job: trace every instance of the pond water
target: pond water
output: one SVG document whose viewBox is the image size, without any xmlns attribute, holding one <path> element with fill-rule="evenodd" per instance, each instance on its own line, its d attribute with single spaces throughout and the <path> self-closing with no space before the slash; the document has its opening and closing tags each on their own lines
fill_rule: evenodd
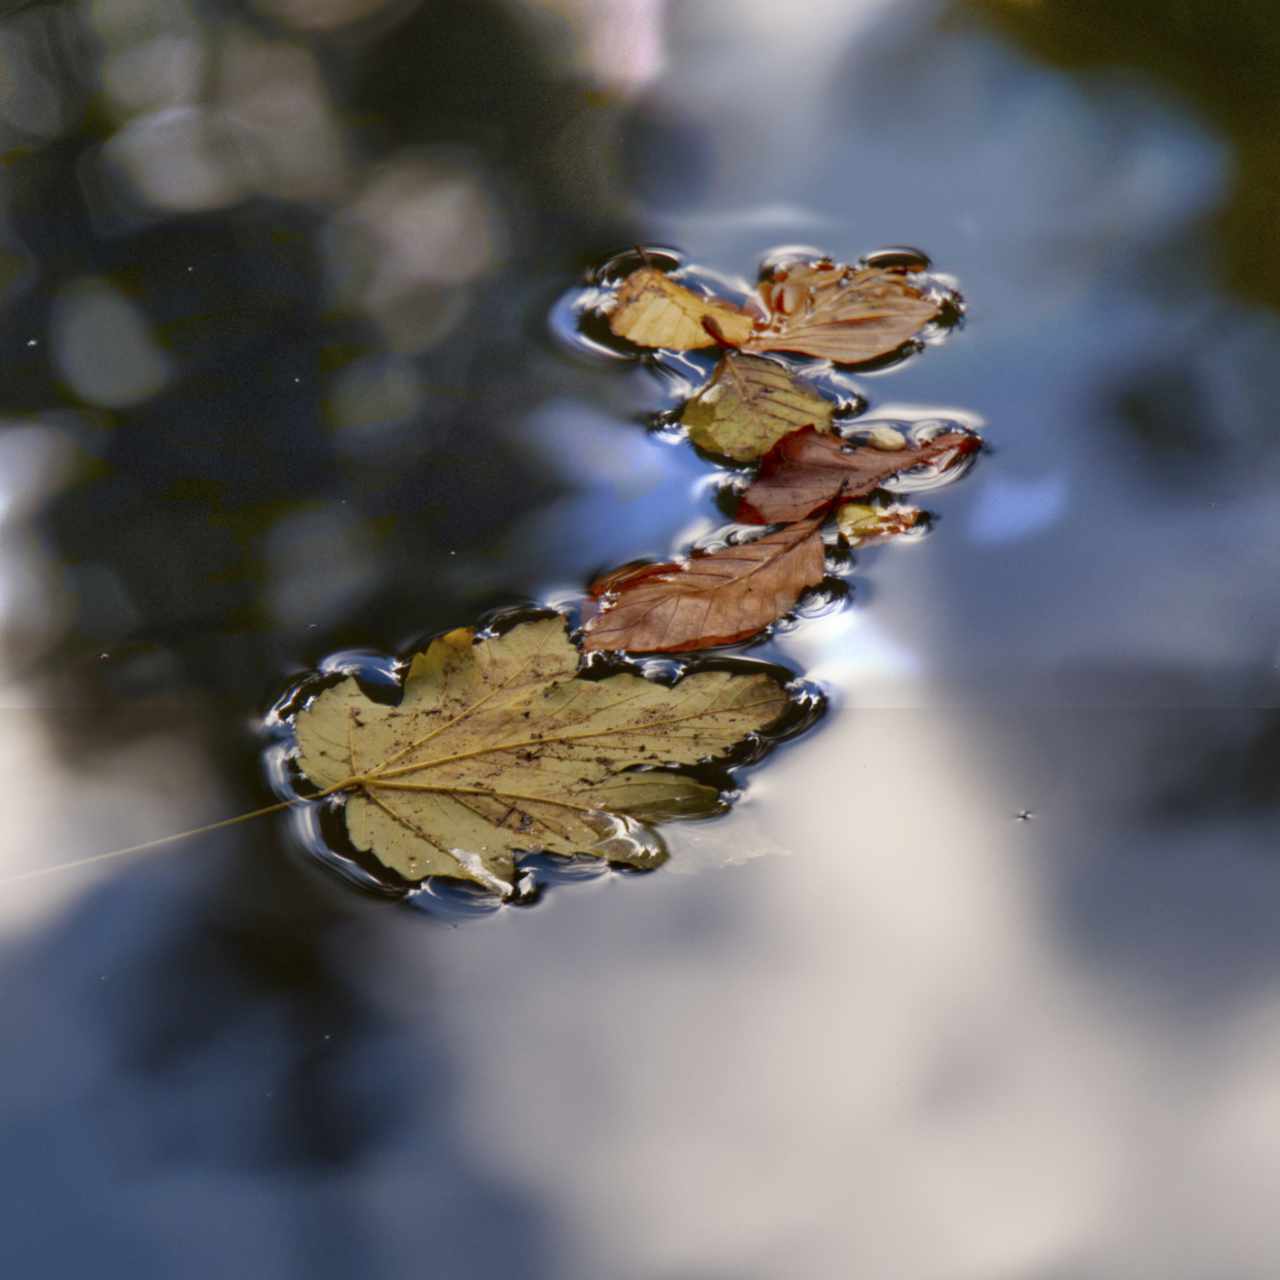
<svg viewBox="0 0 1280 1280">
<path fill-rule="evenodd" d="M 676 393 L 647 369 L 574 350 L 555 326 L 555 302 L 589 266 L 634 243 L 673 245 L 709 271 L 749 278 L 765 250 L 806 243 L 847 261 L 884 244 L 918 244 L 965 295 L 964 326 L 900 365 L 847 378 L 871 419 L 953 419 L 981 427 L 989 449 L 962 482 L 919 496 L 937 518 L 927 538 L 855 552 L 844 607 L 815 610 L 750 651 L 818 683 L 829 702 L 821 723 L 742 776 L 743 797 L 726 817 L 664 828 L 672 859 L 655 873 L 559 873 L 532 907 L 501 906 L 444 890 L 404 903 L 361 892 L 314 857 L 296 819 L 280 815 L 148 855 L 6 885 L 0 904 L 0 989 L 10 1047 L 0 1074 L 0 1256 L 6 1274 L 537 1277 L 560 1280 L 1263 1278 L 1280 1268 L 1272 1189 L 1280 1176 L 1277 693 L 1280 688 L 1280 471 L 1269 443 L 1280 385 L 1280 258 L 1274 250 L 1280 16 L 1261 3 L 982 3 L 864 0 L 516 3 L 270 0 L 202 7 L 107 1 L 23 6 L 0 21 L 10 92 L 0 96 L 0 340 L 7 361 L 0 449 L 0 755 L 11 783 L 0 879 L 269 804 L 261 718 L 299 675 L 327 661 L 371 663 L 501 606 L 569 602 L 601 567 L 683 548 L 722 525 L 714 464 L 643 424 Z"/>
</svg>

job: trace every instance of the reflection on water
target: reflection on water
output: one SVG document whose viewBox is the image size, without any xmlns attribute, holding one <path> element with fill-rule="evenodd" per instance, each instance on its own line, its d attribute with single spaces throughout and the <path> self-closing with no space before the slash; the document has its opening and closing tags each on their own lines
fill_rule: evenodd
<svg viewBox="0 0 1280 1280">
<path fill-rule="evenodd" d="M 1 1259 L 13 1274 L 516 1275 L 534 1277 L 1271 1277 L 1280 1263 L 1270 1192 L 1278 1176 L 1275 718 L 1280 642 L 1272 421 L 1276 399 L 1274 72 L 1280 21 L 1271 5 L 885 2 L 706 0 L 696 5 L 567 0 L 263 0 L 222 6 L 91 0 L 23 6 L 0 23 L 0 339 L 6 359 L 0 430 L 0 753 L 11 788 L 3 874 L 56 863 L 266 802 L 252 726 L 294 675 L 336 650 L 393 651 L 490 608 L 577 590 L 592 571 L 718 527 L 711 464 L 645 431 L 657 385 L 645 370 L 577 361 L 543 331 L 563 282 L 628 243 L 677 243 L 716 272 L 739 273 L 763 245 L 816 240 L 845 259 L 878 244 L 918 243 L 966 289 L 967 327 L 921 359 L 853 379 L 873 419 L 980 418 L 994 452 L 965 484 L 930 494 L 939 536 L 854 552 L 848 608 L 803 622 L 756 651 L 821 680 L 833 706 L 818 731 L 785 747 L 723 820 L 673 829 L 667 869 L 556 885 L 536 908 L 444 921 L 360 895 L 315 868 L 281 819 L 96 872 L 6 887 L 0 969 L 11 1044 L 0 1091 Z"/>
</svg>

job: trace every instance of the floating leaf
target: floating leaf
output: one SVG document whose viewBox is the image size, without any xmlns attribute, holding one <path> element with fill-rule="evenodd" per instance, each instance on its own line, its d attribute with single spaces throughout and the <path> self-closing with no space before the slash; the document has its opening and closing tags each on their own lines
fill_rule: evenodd
<svg viewBox="0 0 1280 1280">
<path fill-rule="evenodd" d="M 351 841 L 411 881 L 433 874 L 467 879 L 510 894 L 516 858 L 521 852 L 588 853 L 649 866 L 655 854 L 610 837 L 619 816 L 649 822 L 716 810 L 719 791 L 678 772 L 636 766 L 689 765 L 725 756 L 736 744 L 779 718 L 789 705 L 787 693 L 773 676 L 714 671 L 688 673 L 671 688 L 628 672 L 593 681 L 578 675 L 579 655 L 559 617 L 520 624 L 502 636 L 477 639 L 470 628 L 451 632 L 412 659 L 397 706 L 370 701 L 351 676 L 317 695 L 295 718 L 300 768 L 324 791 L 349 790 L 344 813 Z"/>
<path fill-rule="evenodd" d="M 631 273 L 618 291 L 615 307 L 608 317 L 611 331 L 639 346 L 683 351 L 720 345 L 738 346 L 751 335 L 754 323 L 751 316 L 731 304 L 695 293 L 655 268 L 646 267 Z"/>
<path fill-rule="evenodd" d="M 819 431 L 829 431 L 835 405 L 772 359 L 728 353 L 722 358 L 707 386 L 684 405 L 680 420 L 689 431 L 690 439 L 701 448 L 742 462 L 759 459 L 784 435 L 809 424 Z"/>
<path fill-rule="evenodd" d="M 649 652 L 677 652 L 735 643 L 752 636 L 790 611 L 807 588 L 817 585 L 825 575 L 824 549 L 820 531 L 821 519 L 798 523 L 754 540 L 694 555 L 687 562 L 656 564 L 618 571 L 593 585 L 592 594 L 602 600 L 600 610 L 585 624 L 586 649 Z"/>
<path fill-rule="evenodd" d="M 903 503 L 886 507 L 850 502 L 840 504 L 836 512 L 836 523 L 841 534 L 849 545 L 860 545 L 901 535 L 920 528 L 927 523 L 927 513 L 918 508 Z"/>
<path fill-rule="evenodd" d="M 854 268 L 824 260 L 814 264 L 789 264 L 778 267 L 758 287 L 768 318 L 750 339 L 740 344 L 745 352 L 787 351 L 815 356 L 846 364 L 862 363 L 893 353 L 939 313 L 939 304 L 908 282 L 900 271 L 868 267 Z"/>
<path fill-rule="evenodd" d="M 949 431 L 920 445 L 886 448 L 871 444 L 849 444 L 834 436 L 822 436 L 809 427 L 785 437 L 763 459 L 758 475 L 742 496 L 737 513 L 739 520 L 763 524 L 798 520 L 825 508 L 839 497 L 852 498 L 869 495 L 894 475 L 925 463 L 946 463 L 980 448 L 980 437 L 968 431 Z"/>
</svg>

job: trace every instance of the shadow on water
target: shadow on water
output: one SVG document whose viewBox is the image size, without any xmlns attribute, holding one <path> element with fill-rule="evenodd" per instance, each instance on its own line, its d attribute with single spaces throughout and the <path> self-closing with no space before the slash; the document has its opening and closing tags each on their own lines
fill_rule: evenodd
<svg viewBox="0 0 1280 1280">
<path fill-rule="evenodd" d="M 104 758 L 166 732 L 203 745 L 211 785 L 247 808 L 265 801 L 250 724 L 292 672 L 341 644 L 385 645 L 463 622 L 529 586 L 497 580 L 477 590 L 459 565 L 491 561 L 504 522 L 543 503 L 560 483 L 502 424 L 511 404 L 537 404 L 559 377 L 529 333 L 543 295 L 627 234 L 602 202 L 604 152 L 566 157 L 563 134 L 608 114 L 548 53 L 548 38 L 504 4 L 445 0 L 427 5 L 354 4 L 370 21 L 314 40 L 271 17 L 302 12 L 288 3 L 207 7 L 43 6 L 13 14 L 17 39 L 50 52 L 29 71 L 63 104 L 64 122 L 7 157 L 9 288 L 2 333 L 22 357 L 7 368 L 3 412 L 69 440 L 77 474 L 36 525 L 62 572 L 66 620 L 59 636 L 28 646 L 18 671 L 53 709 L 41 727 L 63 770 L 92 776 Z M 300 866 L 283 830 L 265 824 L 188 848 L 184 861 L 130 867 L 29 940 L 6 944 L 0 966 L 11 1044 L 0 1121 L 5 1187 L 0 1259 L 13 1274 L 202 1275 L 555 1275 L 538 1197 L 480 1169 L 450 1114 L 454 1063 L 430 1012 L 436 974 L 399 971 L 386 944 L 385 908 Z M 136 21 L 191 44 L 206 62 L 206 83 L 166 116 L 138 86 L 110 79 Z M 257 136 L 209 138 L 273 76 L 284 96 Z M 357 140 L 336 164 L 305 130 L 328 112 Z M 303 119 L 290 121 L 288 92 L 303 93 Z M 217 115 L 220 74 L 234 83 Z M 124 162 L 134 187 L 111 175 Z"/>
</svg>

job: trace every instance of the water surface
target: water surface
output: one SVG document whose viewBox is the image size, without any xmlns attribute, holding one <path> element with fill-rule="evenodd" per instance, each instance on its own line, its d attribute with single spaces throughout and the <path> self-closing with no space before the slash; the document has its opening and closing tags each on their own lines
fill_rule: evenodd
<svg viewBox="0 0 1280 1280">
<path fill-rule="evenodd" d="M 980 422 L 991 450 L 963 482 L 920 498 L 938 517 L 929 538 L 855 553 L 850 601 L 751 650 L 820 682 L 832 704 L 821 725 L 748 775 L 742 801 L 722 820 L 666 828 L 673 860 L 657 873 L 566 879 L 530 908 L 424 910 L 362 895 L 311 857 L 286 818 L 228 832 L 176 852 L 6 889 L 0 967 L 10 1044 L 0 1094 L 1 1257 L 14 1274 L 492 1276 L 641 1280 L 802 1277 L 1268 1277 L 1280 1264 L 1271 1190 L 1280 1174 L 1276 697 L 1280 650 L 1273 412 L 1280 386 L 1263 115 L 1280 28 L 1265 7 L 1182 5 L 1158 23 L 1140 2 L 1070 19 L 1067 5 L 879 3 L 576 5 L 562 29 L 528 6 L 261 3 L 239 20 L 165 6 L 131 27 L 120 6 L 34 7 L 6 20 L 5 58 L 26 77 L 6 102 L 3 497 L 1 757 L 11 780 L 7 875 L 265 804 L 259 718 L 298 674 L 343 649 L 392 653 L 499 606 L 567 598 L 602 566 L 682 547 L 720 524 L 708 462 L 644 429 L 664 393 L 648 371 L 566 351 L 547 320 L 556 297 L 589 265 L 635 242 L 674 244 L 708 269 L 743 277 L 768 247 L 805 242 L 847 259 L 884 244 L 920 244 L 965 293 L 964 328 L 896 368 L 851 379 L 872 417 Z M 1236 78 L 1212 71 L 1241 39 Z"/>
</svg>

